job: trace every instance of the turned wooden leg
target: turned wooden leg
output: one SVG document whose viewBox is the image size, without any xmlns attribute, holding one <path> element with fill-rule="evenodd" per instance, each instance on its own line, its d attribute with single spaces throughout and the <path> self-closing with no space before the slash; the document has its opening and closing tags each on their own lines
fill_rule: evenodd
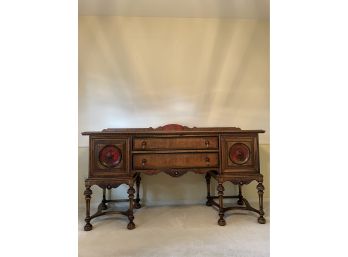
<svg viewBox="0 0 348 257">
<path fill-rule="evenodd" d="M 263 217 L 264 213 L 263 208 L 263 195 L 264 187 L 262 183 L 260 183 L 262 182 L 258 183 L 257 187 L 259 198 L 259 205 L 260 217 L 258 219 L 258 223 L 263 224 L 267 223 L 266 222 L 265 218 Z"/>
<path fill-rule="evenodd" d="M 102 210 L 106 210 L 108 207 L 106 204 L 106 190 L 107 189 L 103 188 L 103 195 L 102 206 Z"/>
<path fill-rule="evenodd" d="M 90 186 L 86 186 L 86 188 L 84 192 L 85 197 L 86 201 L 86 216 L 85 220 L 86 224 L 84 227 L 85 232 L 86 231 L 88 231 L 92 230 L 92 226 L 90 222 L 90 202 L 92 193 L 92 189 L 91 191 Z"/>
<path fill-rule="evenodd" d="M 138 209 L 141 208 L 140 199 L 140 195 L 139 197 L 140 191 L 140 185 L 141 179 L 140 174 L 139 174 L 136 179 L 136 198 L 134 208 Z"/>
<path fill-rule="evenodd" d="M 129 205 L 128 216 L 129 222 L 127 226 L 128 229 L 131 230 L 135 228 L 135 225 L 133 221 L 134 220 L 133 209 L 133 205 L 135 189 L 133 187 L 134 182 L 132 180 L 130 184 L 129 183 L 129 188 L 127 192 L 128 192 L 129 198 Z"/>
<path fill-rule="evenodd" d="M 224 219 L 223 201 L 223 194 L 224 188 L 221 182 L 219 182 L 217 189 L 218 189 L 219 203 L 219 217 L 220 217 L 218 221 L 218 223 L 221 227 L 222 226 L 226 225 L 226 221 Z"/>
<path fill-rule="evenodd" d="M 205 177 L 207 185 L 207 200 L 206 205 L 208 206 L 212 206 L 212 199 L 210 193 L 211 187 L 210 183 L 211 179 L 211 176 L 208 172 Z"/>
<path fill-rule="evenodd" d="M 238 198 L 239 198 L 237 202 L 238 205 L 243 205 L 244 204 L 243 200 L 242 191 L 242 182 L 238 185 L 239 187 L 239 191 Z"/>
</svg>

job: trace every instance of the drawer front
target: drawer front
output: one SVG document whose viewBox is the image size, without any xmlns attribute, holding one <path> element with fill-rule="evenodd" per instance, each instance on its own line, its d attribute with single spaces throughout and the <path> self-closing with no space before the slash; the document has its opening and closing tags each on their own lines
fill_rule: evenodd
<svg viewBox="0 0 348 257">
<path fill-rule="evenodd" d="M 133 154 L 133 169 L 138 170 L 146 170 L 168 168 L 201 168 L 218 167 L 218 153 L 178 153 L 168 154 L 158 153 L 156 154 Z"/>
<path fill-rule="evenodd" d="M 157 150 L 176 149 L 180 150 L 193 149 L 218 149 L 218 137 L 175 137 L 171 138 L 165 137 L 153 137 L 149 138 L 135 138 L 133 141 L 133 150 Z"/>
</svg>

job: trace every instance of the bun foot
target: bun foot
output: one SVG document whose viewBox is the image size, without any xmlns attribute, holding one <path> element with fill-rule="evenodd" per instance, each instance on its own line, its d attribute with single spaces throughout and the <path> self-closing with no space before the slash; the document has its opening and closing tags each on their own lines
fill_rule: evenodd
<svg viewBox="0 0 348 257">
<path fill-rule="evenodd" d="M 142 207 L 140 203 L 135 203 L 134 206 L 135 209 L 140 209 Z"/>
<path fill-rule="evenodd" d="M 92 230 L 93 226 L 89 223 L 87 223 L 84 227 L 84 231 L 88 231 Z"/>
<path fill-rule="evenodd" d="M 128 222 L 127 229 L 131 230 L 135 228 L 135 224 L 132 222 L 130 222 L 129 224 Z"/>
<path fill-rule="evenodd" d="M 261 216 L 258 218 L 258 223 L 263 224 L 267 223 L 266 222 L 265 218 Z"/>
<path fill-rule="evenodd" d="M 237 203 L 239 205 L 243 205 L 244 203 L 244 201 L 242 200 L 238 200 Z"/>
<path fill-rule="evenodd" d="M 107 210 L 108 208 L 109 207 L 105 204 L 103 204 L 101 208 L 103 210 Z"/>
<path fill-rule="evenodd" d="M 226 224 L 226 221 L 223 219 L 219 219 L 218 221 L 218 225 L 223 226 L 227 225 Z"/>
</svg>

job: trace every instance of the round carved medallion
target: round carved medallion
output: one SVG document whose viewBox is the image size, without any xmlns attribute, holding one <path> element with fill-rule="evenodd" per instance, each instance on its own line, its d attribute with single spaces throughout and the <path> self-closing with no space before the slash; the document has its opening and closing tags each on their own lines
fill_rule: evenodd
<svg viewBox="0 0 348 257">
<path fill-rule="evenodd" d="M 236 164 L 240 165 L 244 164 L 249 160 L 250 156 L 250 150 L 248 146 L 242 143 L 237 143 L 233 145 L 232 145 L 229 150 L 229 157 L 234 164 Z"/>
<path fill-rule="evenodd" d="M 121 150 L 117 147 L 113 145 L 107 145 L 100 150 L 99 155 L 99 160 L 102 165 L 108 168 L 112 168 L 116 166 L 120 163 L 122 157 L 121 152 Z"/>
</svg>

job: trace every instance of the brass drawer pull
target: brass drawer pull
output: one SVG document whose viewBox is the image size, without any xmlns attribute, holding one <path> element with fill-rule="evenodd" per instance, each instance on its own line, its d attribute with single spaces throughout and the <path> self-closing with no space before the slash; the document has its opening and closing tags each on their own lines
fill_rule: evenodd
<svg viewBox="0 0 348 257">
<path fill-rule="evenodd" d="M 208 165 L 210 165 L 210 161 L 209 157 L 206 157 L 205 159 L 206 165 L 210 166 Z"/>
<path fill-rule="evenodd" d="M 206 148 L 209 148 L 209 140 L 206 140 L 205 142 Z"/>
<path fill-rule="evenodd" d="M 142 145 L 142 149 L 145 149 L 147 144 L 146 141 L 143 141 L 141 145 Z"/>
<path fill-rule="evenodd" d="M 141 163 L 143 167 L 146 165 L 147 161 L 146 159 L 142 159 L 142 162 Z"/>
</svg>

